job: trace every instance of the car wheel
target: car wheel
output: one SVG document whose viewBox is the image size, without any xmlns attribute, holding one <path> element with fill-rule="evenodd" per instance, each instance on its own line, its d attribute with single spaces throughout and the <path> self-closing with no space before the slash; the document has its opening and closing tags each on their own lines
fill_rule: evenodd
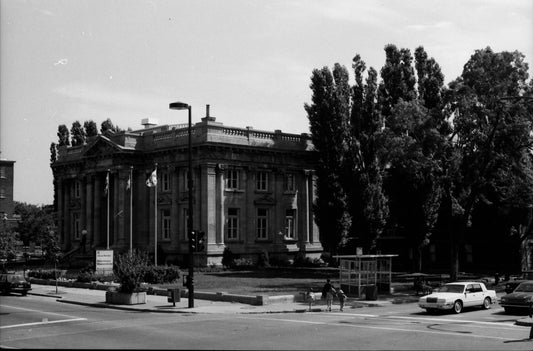
<svg viewBox="0 0 533 351">
<path fill-rule="evenodd" d="M 21 296 L 26 296 L 27 295 L 27 291 L 23 291 L 21 294 L 23 295 Z"/>
<path fill-rule="evenodd" d="M 488 297 L 486 297 L 483 302 L 483 309 L 490 309 L 491 305 L 491 299 Z"/>
<path fill-rule="evenodd" d="M 454 302 L 453 309 L 456 314 L 457 314 L 461 313 L 463 306 L 462 302 L 459 300 L 458 300 Z"/>
</svg>

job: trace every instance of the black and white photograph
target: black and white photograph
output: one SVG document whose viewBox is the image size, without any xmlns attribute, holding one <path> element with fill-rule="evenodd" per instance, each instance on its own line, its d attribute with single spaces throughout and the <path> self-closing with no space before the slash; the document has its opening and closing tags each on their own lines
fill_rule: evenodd
<svg viewBox="0 0 533 351">
<path fill-rule="evenodd" d="M 0 349 L 345 350 L 533 350 L 533 78 L 533 1 L 523 0 L 0 0 Z"/>
</svg>

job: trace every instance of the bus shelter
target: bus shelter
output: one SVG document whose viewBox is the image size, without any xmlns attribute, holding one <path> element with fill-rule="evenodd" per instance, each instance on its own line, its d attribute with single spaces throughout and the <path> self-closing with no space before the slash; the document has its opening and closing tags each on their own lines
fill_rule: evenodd
<svg viewBox="0 0 533 351">
<path fill-rule="evenodd" d="M 346 255 L 332 256 L 340 260 L 339 270 L 339 278 L 341 289 L 347 294 L 351 296 L 357 296 L 360 298 L 364 292 L 367 299 L 372 299 L 371 295 L 376 297 L 378 292 L 389 294 L 391 290 L 392 262 L 392 258 L 399 256 L 394 254 L 378 255 Z"/>
</svg>

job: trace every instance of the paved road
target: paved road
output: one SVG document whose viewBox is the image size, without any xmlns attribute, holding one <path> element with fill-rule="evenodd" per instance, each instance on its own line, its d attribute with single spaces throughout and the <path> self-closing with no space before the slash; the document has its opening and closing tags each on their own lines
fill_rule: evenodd
<svg viewBox="0 0 533 351">
<path fill-rule="evenodd" d="M 468 311 L 459 315 L 449 314 L 428 315 L 414 304 L 396 305 L 385 307 L 369 307 L 349 309 L 343 312 L 239 314 L 196 314 L 180 313 L 172 314 L 115 310 L 60 303 L 49 297 L 33 296 L 1 296 L 0 301 L 0 348 L 57 348 L 92 349 L 111 348 L 128 349 L 289 349 L 358 349 L 471 350 L 532 350 L 533 341 L 527 339 L 530 329 L 514 325 L 516 318 L 503 314 L 503 309 L 496 307 L 488 311 L 478 310 Z"/>
</svg>

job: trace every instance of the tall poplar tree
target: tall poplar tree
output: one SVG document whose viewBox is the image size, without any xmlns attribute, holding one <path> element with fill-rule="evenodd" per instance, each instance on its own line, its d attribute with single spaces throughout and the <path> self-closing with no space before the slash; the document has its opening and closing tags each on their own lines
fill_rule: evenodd
<svg viewBox="0 0 533 351">
<path fill-rule="evenodd" d="M 363 75 L 367 66 L 358 54 L 353 59 L 352 65 L 355 75 L 355 84 L 352 89 L 352 107 L 350 117 L 350 132 L 347 136 L 349 151 L 346 158 L 343 180 L 344 187 L 348 195 L 350 214 L 352 218 L 352 226 L 350 232 L 350 240 L 345 243 L 345 251 L 354 253 L 356 247 L 361 247 L 364 253 L 373 252 L 376 248 L 376 243 L 383 231 L 388 215 L 388 209 L 387 200 L 383 193 L 383 175 L 384 169 L 379 156 L 379 151 L 381 147 L 381 133 L 383 122 L 377 103 L 377 72 L 371 67 L 368 71 L 366 82 L 363 81 Z"/>
<path fill-rule="evenodd" d="M 347 237 L 351 222 L 350 216 L 347 210 L 347 196 L 342 186 L 341 176 L 347 149 L 345 134 L 348 127 L 350 90 L 348 83 L 348 74 L 345 68 L 335 63 L 333 74 L 328 67 L 313 70 L 310 87 L 312 91 L 312 103 L 303 105 L 308 114 L 313 144 L 318 156 L 317 175 L 317 199 L 314 209 L 315 217 L 321 233 L 321 241 L 325 250 L 334 254 L 338 252 L 339 244 Z"/>
</svg>

